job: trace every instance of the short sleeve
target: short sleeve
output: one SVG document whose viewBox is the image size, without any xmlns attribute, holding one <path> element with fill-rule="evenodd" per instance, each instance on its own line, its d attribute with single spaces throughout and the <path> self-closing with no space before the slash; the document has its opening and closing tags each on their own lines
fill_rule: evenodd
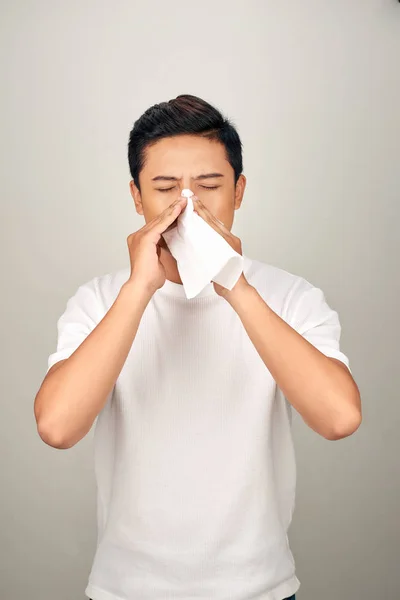
<svg viewBox="0 0 400 600">
<path fill-rule="evenodd" d="M 322 353 L 329 357 L 336 358 L 345 364 L 351 373 L 348 357 L 342 351 L 340 347 L 341 328 L 338 313 L 329 306 L 327 302 L 323 291 L 319 288 L 302 279 L 297 287 L 297 291 L 294 295 L 292 307 L 289 311 L 289 317 L 288 322 L 293 328 Z"/>
<path fill-rule="evenodd" d="M 68 358 L 79 346 L 95 327 L 99 321 L 98 314 L 99 314 L 96 288 L 96 278 L 78 287 L 78 288 L 73 296 L 68 299 L 64 313 L 59 318 L 57 322 L 57 328 L 58 334 L 56 351 L 48 357 L 48 365 L 47 372 L 56 363 L 61 360 Z"/>
</svg>

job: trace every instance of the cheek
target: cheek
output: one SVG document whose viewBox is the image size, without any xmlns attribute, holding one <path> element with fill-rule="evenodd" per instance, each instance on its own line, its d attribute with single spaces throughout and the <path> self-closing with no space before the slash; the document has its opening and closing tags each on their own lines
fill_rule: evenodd
<svg viewBox="0 0 400 600">
<path fill-rule="evenodd" d="M 223 193 L 221 194 L 209 192 L 205 192 L 200 199 L 207 209 L 217 218 L 223 222 L 226 226 L 230 226 L 232 222 L 234 210 L 234 198 L 229 194 Z"/>
<path fill-rule="evenodd" d="M 169 205 L 173 203 L 178 196 L 177 194 L 165 193 L 166 194 L 156 192 L 151 195 L 147 196 L 143 196 L 142 201 L 143 211 L 146 222 L 148 222 L 156 217 L 166 209 Z"/>
</svg>

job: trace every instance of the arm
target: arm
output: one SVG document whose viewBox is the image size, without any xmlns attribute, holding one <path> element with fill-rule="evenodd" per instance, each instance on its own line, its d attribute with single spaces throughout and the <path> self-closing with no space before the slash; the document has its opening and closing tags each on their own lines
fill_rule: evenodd
<svg viewBox="0 0 400 600">
<path fill-rule="evenodd" d="M 347 367 L 341 361 L 327 356 L 321 352 L 272 310 L 254 288 L 242 277 L 232 291 L 223 293 L 226 299 L 237 313 L 258 353 L 287 399 L 300 414 L 306 423 L 315 431 L 327 439 L 334 440 L 351 435 L 361 424 L 361 402 L 358 388 Z"/>
<path fill-rule="evenodd" d="M 105 405 L 123 366 L 136 335 L 142 315 L 154 292 L 164 284 L 166 276 L 164 267 L 159 259 L 158 248 L 162 234 L 186 206 L 187 199 L 179 199 L 139 230 L 129 235 L 127 239 L 131 265 L 131 276 L 122 287 L 114 303 L 100 322 L 96 323 L 98 317 L 91 314 L 96 301 L 87 286 L 82 286 L 68 304 L 66 311 L 59 320 L 59 338 L 58 351 L 50 358 L 66 358 L 63 362 L 49 370 L 35 398 L 34 410 L 39 436 L 48 444 L 57 448 L 70 448 L 86 435 L 98 414 Z"/>
<path fill-rule="evenodd" d="M 143 313 L 151 297 L 142 287 L 129 280 L 122 287 L 114 303 L 104 317 L 68 359 L 54 365 L 47 374 L 35 398 L 34 411 L 40 437 L 48 444 L 54 447 L 66 449 L 74 445 L 88 433 L 96 417 L 103 407 L 124 364 L 136 334 Z"/>
<path fill-rule="evenodd" d="M 311 343 L 271 309 L 253 286 L 249 285 L 243 273 L 231 291 L 213 282 L 216 292 L 227 300 L 240 318 L 253 344 L 261 358 L 287 399 L 311 428 L 327 439 L 334 440 L 351 435 L 361 424 L 361 402 L 358 388 L 347 367 L 340 360 L 328 356 L 319 350 L 316 345 L 324 348 L 324 343 L 328 342 L 327 352 L 332 352 L 332 345 L 337 346 L 338 322 L 328 323 L 328 333 L 324 333 L 324 327 L 311 326 L 308 336 L 311 340 L 318 340 L 315 345 Z M 194 203 L 195 211 L 229 243 L 236 252 L 242 254 L 241 240 L 210 212 L 200 200 L 196 199 Z M 329 326 L 336 332 L 329 332 Z M 317 303 L 316 312 L 321 308 Z"/>
</svg>

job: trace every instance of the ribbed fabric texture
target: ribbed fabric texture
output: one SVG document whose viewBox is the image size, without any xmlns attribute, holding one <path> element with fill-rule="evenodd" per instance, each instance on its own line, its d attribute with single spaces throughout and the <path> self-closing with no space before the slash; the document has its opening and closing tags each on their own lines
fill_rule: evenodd
<svg viewBox="0 0 400 600">
<path fill-rule="evenodd" d="M 295 459 L 291 433 L 291 408 L 258 354 L 233 308 L 208 285 L 196 298 L 186 299 L 182 285 L 167 281 L 148 304 L 123 369 L 106 404 L 95 421 L 94 452 L 97 491 L 98 543 L 85 595 L 96 600 L 281 600 L 294 594 L 299 587 L 287 534 L 294 508 L 296 476 Z M 324 353 L 340 359 L 349 367 L 349 359 L 339 350 L 340 326 L 337 313 L 328 306 L 322 291 L 300 277 L 273 266 L 245 257 L 245 276 L 274 311 Z M 79 287 L 59 320 L 57 351 L 48 358 L 48 367 L 73 353 L 111 306 L 131 270 L 125 269 L 97 277 Z"/>
</svg>

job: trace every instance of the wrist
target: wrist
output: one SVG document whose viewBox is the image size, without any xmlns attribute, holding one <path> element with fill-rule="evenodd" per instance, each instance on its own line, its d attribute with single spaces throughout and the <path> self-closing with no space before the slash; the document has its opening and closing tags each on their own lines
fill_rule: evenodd
<svg viewBox="0 0 400 600">
<path fill-rule="evenodd" d="M 247 303 L 251 297 L 258 293 L 256 289 L 244 279 L 243 281 L 239 280 L 232 290 L 228 291 L 227 292 L 224 297 L 230 303 L 233 308 L 239 308 Z"/>
<path fill-rule="evenodd" d="M 121 295 L 130 299 L 130 301 L 135 300 L 136 304 L 138 302 L 146 306 L 154 294 L 155 290 L 151 289 L 148 285 L 141 281 L 136 279 L 128 279 L 122 286 L 120 292 Z"/>
</svg>

